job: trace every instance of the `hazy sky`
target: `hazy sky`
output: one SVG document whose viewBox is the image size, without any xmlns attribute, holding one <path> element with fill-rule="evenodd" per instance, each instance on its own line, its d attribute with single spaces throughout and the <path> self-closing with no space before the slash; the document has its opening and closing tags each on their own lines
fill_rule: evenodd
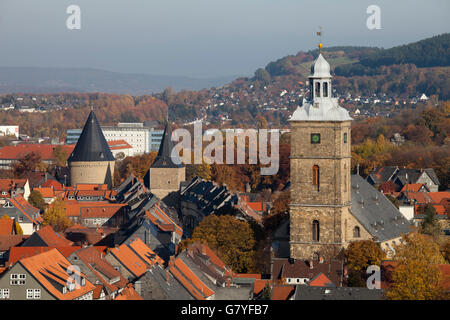
<svg viewBox="0 0 450 320">
<path fill-rule="evenodd" d="M 179 75 L 199 77 L 213 77 L 235 75 L 251 75 L 259 67 L 264 67 L 268 62 L 299 51 L 315 48 L 318 42 L 315 34 L 319 25 L 323 27 L 323 41 L 325 46 L 346 45 L 378 46 L 386 48 L 419 40 L 428 37 L 450 31 L 450 0 L 278 0 L 37 0 L 0 0 L 0 66 L 16 66 L 89 67 L 113 71 L 165 75 Z M 81 30 L 68 30 L 66 26 L 66 8 L 73 4 L 81 7 Z M 381 30 L 369 30 L 366 25 L 368 5 L 377 4 L 381 10 Z"/>
</svg>

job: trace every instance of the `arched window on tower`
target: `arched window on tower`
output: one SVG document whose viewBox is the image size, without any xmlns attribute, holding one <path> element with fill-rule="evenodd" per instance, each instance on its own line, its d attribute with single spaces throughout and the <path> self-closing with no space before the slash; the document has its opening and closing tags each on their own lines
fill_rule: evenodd
<svg viewBox="0 0 450 320">
<path fill-rule="evenodd" d="M 320 238 L 320 225 L 318 220 L 314 220 L 312 224 L 312 241 L 318 242 Z"/>
<path fill-rule="evenodd" d="M 353 232 L 353 237 L 356 238 L 360 238 L 360 228 L 357 226 L 355 226 Z"/>
<path fill-rule="evenodd" d="M 320 83 L 318 82 L 316 82 L 315 87 L 315 97 L 320 97 Z"/>
<path fill-rule="evenodd" d="M 319 191 L 320 181 L 320 172 L 319 167 L 318 165 L 314 165 L 312 169 L 312 183 L 316 191 Z"/>
<path fill-rule="evenodd" d="M 328 82 L 324 82 L 323 85 L 323 97 L 328 97 Z"/>
</svg>

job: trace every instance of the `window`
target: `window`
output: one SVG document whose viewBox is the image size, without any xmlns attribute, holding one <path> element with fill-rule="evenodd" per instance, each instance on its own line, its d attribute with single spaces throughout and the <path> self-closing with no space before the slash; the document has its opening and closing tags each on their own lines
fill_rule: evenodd
<svg viewBox="0 0 450 320">
<path fill-rule="evenodd" d="M 347 133 L 344 133 L 344 143 L 347 143 Z"/>
<path fill-rule="evenodd" d="M 324 82 L 323 85 L 323 97 L 328 97 L 328 82 Z"/>
<path fill-rule="evenodd" d="M 357 226 L 355 226 L 353 232 L 353 237 L 355 238 L 359 238 L 360 236 L 360 228 Z"/>
<path fill-rule="evenodd" d="M 320 97 L 320 84 L 321 83 L 317 82 L 315 88 L 315 97 Z"/>
<path fill-rule="evenodd" d="M 39 289 L 34 289 L 34 299 L 40 299 L 41 297 L 41 290 Z"/>
<path fill-rule="evenodd" d="M 314 165 L 312 169 L 312 183 L 316 191 L 319 191 L 320 179 L 320 170 L 318 165 Z"/>
<path fill-rule="evenodd" d="M 9 289 L 0 289 L 0 299 L 8 299 L 10 298 L 10 294 Z"/>
<path fill-rule="evenodd" d="M 318 242 L 320 238 L 320 228 L 319 221 L 315 220 L 314 220 L 312 224 L 312 240 L 316 242 Z"/>
<path fill-rule="evenodd" d="M 320 134 L 318 133 L 312 133 L 311 136 L 311 144 L 320 144 Z"/>
<path fill-rule="evenodd" d="M 34 298 L 34 294 L 33 289 L 27 289 L 26 292 L 26 299 L 32 299 Z"/>
</svg>

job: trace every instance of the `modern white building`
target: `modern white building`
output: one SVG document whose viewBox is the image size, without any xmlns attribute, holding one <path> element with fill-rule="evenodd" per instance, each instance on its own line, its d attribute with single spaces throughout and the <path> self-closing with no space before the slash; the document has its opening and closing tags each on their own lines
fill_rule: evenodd
<svg viewBox="0 0 450 320">
<path fill-rule="evenodd" d="M 159 150 L 159 146 L 161 142 L 164 130 L 156 130 L 153 128 L 146 127 L 141 123 L 118 123 L 118 126 L 102 126 L 101 128 L 104 136 L 107 141 L 116 141 L 123 140 L 127 142 L 132 148 L 126 155 L 134 156 Z M 67 132 L 66 144 L 76 144 L 81 133 L 81 129 L 69 129 Z"/>
<path fill-rule="evenodd" d="M 0 126 L 0 136 L 14 136 L 17 138 L 19 138 L 19 126 L 15 125 L 10 126 L 4 125 L 2 126 Z"/>
</svg>

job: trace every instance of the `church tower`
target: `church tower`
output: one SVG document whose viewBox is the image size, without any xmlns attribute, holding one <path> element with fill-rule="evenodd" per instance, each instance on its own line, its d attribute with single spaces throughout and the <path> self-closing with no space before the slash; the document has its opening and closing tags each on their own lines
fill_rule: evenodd
<svg viewBox="0 0 450 320">
<path fill-rule="evenodd" d="M 339 106 L 337 99 L 332 97 L 332 88 L 330 66 L 319 50 L 319 55 L 312 65 L 309 80 L 310 96 L 303 100 L 303 105 L 294 112 L 289 120 L 291 125 L 291 154 L 290 158 L 291 178 L 290 223 L 290 257 L 296 259 L 316 259 L 321 256 L 327 259 L 336 256 L 344 245 L 342 236 L 344 228 L 344 217 L 349 214 L 351 187 L 350 181 L 351 155 L 351 118 L 346 110 Z"/>
<path fill-rule="evenodd" d="M 155 160 L 149 169 L 144 179 L 145 186 L 156 196 L 161 199 L 163 199 L 170 194 L 179 191 L 181 182 L 185 181 L 185 165 L 178 159 L 174 162 L 171 154 L 173 149 L 173 144 L 171 139 L 172 135 L 171 129 L 169 124 L 167 121 L 166 124 L 163 135 L 158 154 Z"/>
<path fill-rule="evenodd" d="M 68 159 L 68 163 L 70 171 L 70 178 L 72 187 L 78 184 L 107 184 L 111 190 L 113 183 L 112 178 L 114 175 L 114 170 L 115 160 L 105 139 L 97 119 L 93 111 L 91 111 L 76 145 L 72 153 Z"/>
</svg>

